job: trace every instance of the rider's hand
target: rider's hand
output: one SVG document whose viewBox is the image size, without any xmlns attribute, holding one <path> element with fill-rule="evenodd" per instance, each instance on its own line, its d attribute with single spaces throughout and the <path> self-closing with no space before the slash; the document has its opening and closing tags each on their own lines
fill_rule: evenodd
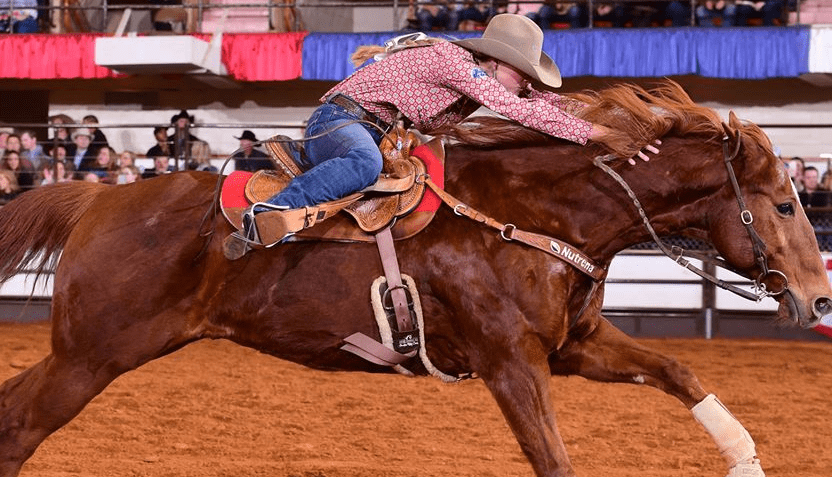
<svg viewBox="0 0 832 477">
<path fill-rule="evenodd" d="M 645 152 L 645 150 L 654 154 L 659 154 L 659 149 L 655 146 L 661 145 L 661 140 L 657 139 L 654 142 L 655 145 L 649 144 L 644 147 L 643 150 L 639 151 L 637 155 L 639 158 L 646 162 L 649 161 L 649 158 Z M 632 165 L 636 164 L 635 158 L 631 158 L 627 161 Z"/>
<path fill-rule="evenodd" d="M 623 139 L 621 134 L 616 135 L 614 130 L 599 124 L 593 124 L 589 139 L 593 141 L 606 144 L 608 146 L 612 146 L 615 141 L 613 138 L 616 137 L 629 141 L 625 136 Z M 656 146 L 661 145 L 661 141 L 657 138 L 653 144 L 649 144 L 645 146 L 637 152 L 636 156 L 629 158 L 628 161 L 631 165 L 636 165 L 635 157 L 637 157 L 644 161 L 649 161 L 649 157 L 646 152 L 657 154 L 660 152 Z M 616 150 L 613 146 L 611 149 Z"/>
</svg>

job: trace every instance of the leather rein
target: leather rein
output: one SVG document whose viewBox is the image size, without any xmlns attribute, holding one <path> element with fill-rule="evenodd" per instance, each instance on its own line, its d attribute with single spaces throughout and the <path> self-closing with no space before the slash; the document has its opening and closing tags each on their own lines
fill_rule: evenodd
<svg viewBox="0 0 832 477">
<path fill-rule="evenodd" d="M 608 174 L 623 187 L 637 209 L 646 228 L 661 251 L 678 264 L 717 286 L 749 300 L 758 302 L 767 297 L 778 296 L 790 291 L 788 279 L 783 272 L 769 268 L 765 253 L 766 245 L 753 226 L 753 215 L 746 205 L 732 163 L 739 153 L 742 145 L 740 131 L 737 130 L 736 143 L 732 151 L 729 137 L 724 135 L 722 145 L 724 162 L 740 211 L 739 217 L 751 241 L 755 260 L 761 272 L 757 278 L 753 279 L 720 258 L 685 250 L 677 246 L 667 247 L 658 236 L 651 224 L 640 202 L 630 187 L 619 174 L 606 165 L 614 156 L 599 156 L 595 158 L 594 164 Z M 728 270 L 753 281 L 754 291 L 749 291 L 726 282 L 690 263 L 685 256 L 713 264 L 718 267 Z M 764 282 L 768 277 L 782 280 L 782 286 L 775 290 L 769 290 Z"/>
</svg>

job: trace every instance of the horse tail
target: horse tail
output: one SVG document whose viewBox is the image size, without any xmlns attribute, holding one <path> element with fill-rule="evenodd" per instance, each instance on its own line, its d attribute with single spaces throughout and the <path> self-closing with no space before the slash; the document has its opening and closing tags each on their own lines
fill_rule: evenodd
<svg viewBox="0 0 832 477">
<path fill-rule="evenodd" d="M 0 208 L 0 284 L 24 270 L 33 268 L 39 277 L 47 267 L 54 266 L 61 251 L 72 231 L 99 193 L 109 187 L 103 184 L 83 182 L 69 182 L 34 189 L 26 192 Z"/>
</svg>

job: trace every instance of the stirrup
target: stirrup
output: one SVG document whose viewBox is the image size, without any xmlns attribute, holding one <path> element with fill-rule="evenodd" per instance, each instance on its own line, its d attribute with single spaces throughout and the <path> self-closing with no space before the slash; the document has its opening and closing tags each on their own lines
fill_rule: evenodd
<svg viewBox="0 0 832 477">
<path fill-rule="evenodd" d="M 244 210 L 242 217 L 243 226 L 242 233 L 243 237 L 246 241 L 268 247 L 275 244 L 263 244 L 259 234 L 255 218 L 256 215 L 263 212 L 289 210 L 289 206 L 281 206 L 265 202 L 256 202 Z M 281 241 L 292 234 L 288 234 L 276 243 Z"/>
<path fill-rule="evenodd" d="M 242 222 L 243 226 L 241 230 L 233 232 L 224 239 L 222 246 L 224 256 L 229 260 L 237 260 L 247 254 L 250 250 L 268 248 L 276 244 L 281 242 L 293 234 L 288 234 L 281 239 L 271 244 L 265 245 L 261 241 L 255 218 L 258 213 L 268 211 L 288 210 L 288 206 L 278 206 L 271 204 L 262 202 L 258 202 L 245 209 L 242 213 Z"/>
</svg>

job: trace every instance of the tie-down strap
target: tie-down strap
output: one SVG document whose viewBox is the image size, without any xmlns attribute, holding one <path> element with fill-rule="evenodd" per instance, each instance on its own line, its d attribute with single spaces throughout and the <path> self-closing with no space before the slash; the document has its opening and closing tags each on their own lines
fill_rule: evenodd
<svg viewBox="0 0 832 477">
<path fill-rule="evenodd" d="M 424 181 L 432 191 L 437 194 L 442 201 L 453 209 L 454 213 L 484 224 L 500 231 L 500 236 L 507 241 L 515 240 L 538 249 L 563 261 L 597 281 L 605 280 L 607 269 L 597 264 L 584 253 L 567 243 L 555 238 L 522 230 L 511 224 L 503 224 L 479 212 L 460 201 L 442 189 L 428 177 Z"/>
</svg>

